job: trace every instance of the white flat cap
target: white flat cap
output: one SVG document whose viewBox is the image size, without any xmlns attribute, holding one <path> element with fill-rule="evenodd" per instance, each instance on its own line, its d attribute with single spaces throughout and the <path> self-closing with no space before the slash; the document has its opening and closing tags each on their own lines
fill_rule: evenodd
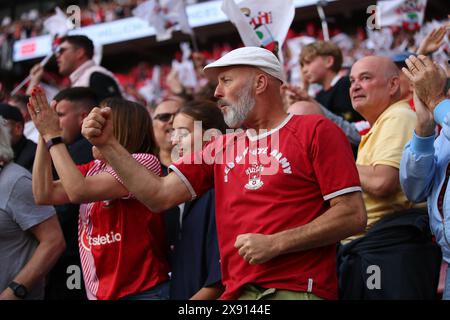
<svg viewBox="0 0 450 320">
<path fill-rule="evenodd" d="M 241 65 L 244 66 L 250 66 L 255 67 L 280 80 L 282 83 L 285 82 L 285 77 L 283 71 L 282 66 L 276 56 L 270 51 L 266 49 L 258 47 L 242 47 L 229 52 L 219 59 L 205 66 L 203 70 L 209 76 L 213 77 L 217 76 L 218 72 L 217 68 L 224 67 Z"/>
</svg>

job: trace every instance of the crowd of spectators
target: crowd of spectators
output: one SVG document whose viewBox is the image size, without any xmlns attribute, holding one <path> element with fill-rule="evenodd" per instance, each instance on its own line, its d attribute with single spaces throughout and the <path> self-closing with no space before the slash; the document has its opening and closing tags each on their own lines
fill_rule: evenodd
<svg viewBox="0 0 450 320">
<path fill-rule="evenodd" d="M 223 299 L 437 299 L 440 269 L 449 258 L 443 194 L 440 181 L 449 174 L 447 154 L 441 149 L 448 144 L 449 60 L 448 21 L 430 21 L 416 32 L 395 27 L 378 30 L 355 29 L 351 35 L 333 27 L 327 42 L 318 26 L 310 22 L 302 32 L 290 30 L 284 44 L 282 60 L 263 48 L 221 43 L 208 50 L 193 51 L 186 42 L 164 65 L 140 60 L 125 74 L 95 64 L 93 40 L 81 35 L 64 36 L 55 55 L 58 74 L 37 64 L 30 69 L 30 80 L 19 96 L 3 90 L 0 124 L 0 144 L 6 151 L 0 161 L 0 169 L 9 174 L 3 182 L 12 190 L 1 203 L 21 204 L 13 194 L 26 195 L 31 207 L 45 208 L 42 221 L 21 222 L 14 218 L 20 210 L 8 205 L 0 207 L 0 221 L 33 240 L 28 231 L 32 226 L 39 241 L 39 223 L 56 215 L 60 223 L 51 226 L 60 245 L 46 263 L 32 258 L 9 270 L 1 284 L 0 299 L 30 298 L 26 293 L 47 275 L 45 298 L 73 299 L 65 286 L 68 266 L 81 264 L 86 288 L 76 293 L 79 299 L 159 299 L 175 298 L 214 299 L 221 295 Z M 83 26 L 126 17 L 139 1 L 90 2 L 81 15 Z M 367 284 L 367 270 L 374 264 L 383 268 L 382 288 L 374 291 Z M 222 132 L 228 127 L 237 131 L 216 137 L 209 143 L 195 145 L 201 134 L 212 128 Z M 207 154 L 228 155 L 228 146 L 237 147 L 231 161 L 208 163 Z M 265 155 L 277 164 L 274 174 L 267 174 L 259 155 Z M 276 149 L 262 145 L 267 136 L 280 138 Z M 201 250 L 194 250 L 198 257 L 185 257 L 188 246 L 198 247 L 210 243 Z M 39 132 L 36 146 L 26 132 L 30 126 Z M 38 270 L 43 266 L 46 274 L 35 274 L 35 278 L 25 276 L 30 268 Z M 447 274 L 443 299 L 450 299 L 450 278 Z M 194 121 L 200 120 L 204 130 L 196 133 Z M 24 181 L 23 190 L 17 190 L 15 180 Z M 28 152 L 36 155 L 29 161 L 21 161 Z M 42 298 L 45 290 L 39 286 L 35 297 Z M 255 135 L 253 130 L 266 130 L 265 134 Z"/>
<path fill-rule="evenodd" d="M 12 62 L 10 58 L 11 54 L 11 49 L 14 41 L 26 39 L 42 35 L 46 33 L 44 29 L 44 21 L 49 17 L 55 13 L 53 8 L 42 12 L 35 8 L 29 10 L 22 13 L 17 17 L 12 17 L 8 15 L 1 18 L 0 25 L 0 42 L 2 67 L 10 67 Z M 94 0 L 89 0 L 88 5 L 80 7 L 81 11 L 80 27 L 84 27 L 101 23 L 110 22 L 128 17 L 132 17 L 132 10 L 145 0 L 108 0 L 104 1 Z M 188 0 L 187 5 L 199 2 L 203 0 Z M 67 8 L 61 7 L 63 11 Z"/>
</svg>

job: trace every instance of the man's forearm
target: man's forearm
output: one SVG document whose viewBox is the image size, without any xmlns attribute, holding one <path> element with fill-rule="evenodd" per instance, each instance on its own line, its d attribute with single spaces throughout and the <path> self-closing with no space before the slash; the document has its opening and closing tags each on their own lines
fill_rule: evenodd
<svg viewBox="0 0 450 320">
<path fill-rule="evenodd" d="M 56 262 L 61 254 L 65 247 L 64 240 L 60 243 L 40 243 L 37 247 L 33 255 L 26 265 L 22 269 L 14 278 L 14 281 L 23 285 L 30 291 L 36 284 L 36 283 L 44 278 Z M 6 289 L 3 293 L 0 294 L 0 298 L 7 298 L 11 297 L 12 292 L 10 289 Z"/>
<path fill-rule="evenodd" d="M 113 132 L 111 109 L 107 107 L 102 109 L 98 108 L 94 108 L 88 116 L 83 120 L 82 133 L 92 144 L 98 148 L 104 158 L 117 174 L 125 187 L 134 197 L 140 201 L 153 211 L 160 212 L 173 206 L 191 199 L 191 195 L 187 185 L 173 173 L 162 178 L 152 172 L 144 166 L 139 164 L 133 157 L 114 137 Z"/>
<path fill-rule="evenodd" d="M 421 137 L 425 137 L 434 136 L 436 124 L 435 123 L 421 122 L 418 121 L 415 127 L 415 133 L 419 136 Z"/>
<path fill-rule="evenodd" d="M 121 179 L 125 187 L 141 202 L 154 211 L 160 211 L 161 203 L 164 199 L 159 198 L 159 192 L 162 187 L 162 179 L 139 164 L 125 148 L 115 141 L 115 142 L 99 148 L 100 151 L 105 158 Z"/>
<path fill-rule="evenodd" d="M 387 197 L 392 195 L 400 187 L 399 182 L 399 178 L 398 169 L 387 165 L 378 165 L 374 166 L 370 165 L 357 165 L 359 175 L 362 188 L 364 192 L 373 196 L 380 197 Z"/>
<path fill-rule="evenodd" d="M 278 233 L 271 236 L 276 247 L 278 255 L 307 250 L 332 244 L 364 230 L 366 224 L 367 216 L 362 198 L 360 192 L 355 192 L 348 195 L 340 196 L 342 197 L 337 204 L 333 206 L 316 219 L 305 225 Z"/>
</svg>

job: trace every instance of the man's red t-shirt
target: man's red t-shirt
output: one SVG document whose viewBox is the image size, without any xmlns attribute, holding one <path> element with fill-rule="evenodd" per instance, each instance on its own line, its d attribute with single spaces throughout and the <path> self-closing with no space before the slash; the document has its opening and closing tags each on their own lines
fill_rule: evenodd
<svg viewBox="0 0 450 320">
<path fill-rule="evenodd" d="M 216 197 L 216 215 L 223 282 L 226 287 L 221 299 L 235 299 L 239 297 L 240 291 L 245 284 L 254 284 L 266 288 L 276 288 L 297 291 L 310 292 L 322 298 L 337 299 L 336 250 L 335 244 L 299 252 L 281 255 L 263 264 L 249 265 L 239 254 L 234 246 L 237 235 L 249 233 L 272 234 L 307 224 L 321 215 L 330 207 L 329 200 L 340 195 L 361 190 L 358 174 L 350 146 L 344 134 L 338 127 L 325 117 L 313 115 L 303 116 L 295 116 L 289 115 L 279 127 L 259 136 L 251 135 L 249 131 L 224 135 L 219 137 L 205 147 L 201 153 L 186 156 L 170 167 L 185 183 L 193 197 L 198 196 L 210 188 L 215 187 Z"/>
</svg>

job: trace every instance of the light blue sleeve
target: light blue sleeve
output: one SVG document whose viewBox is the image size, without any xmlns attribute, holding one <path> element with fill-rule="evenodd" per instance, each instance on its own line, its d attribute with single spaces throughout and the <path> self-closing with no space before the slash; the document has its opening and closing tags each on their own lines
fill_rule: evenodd
<svg viewBox="0 0 450 320">
<path fill-rule="evenodd" d="M 443 136 L 449 141 L 450 141 L 450 99 L 446 99 L 442 101 L 441 101 L 436 107 L 434 111 L 434 117 L 436 122 L 440 125 L 441 125 L 442 129 Z"/>
<path fill-rule="evenodd" d="M 450 111 L 450 99 L 445 99 L 439 103 L 434 110 L 434 118 L 437 123 L 442 126 L 444 126 L 444 121 L 446 117 Z"/>
<path fill-rule="evenodd" d="M 434 136 L 424 137 L 419 137 L 414 132 L 412 140 L 405 145 L 405 146 L 400 165 L 400 183 L 403 190 L 408 199 L 413 202 L 424 202 L 431 191 L 433 180 L 436 168 L 434 153 L 434 144 L 435 138 Z"/>
</svg>

